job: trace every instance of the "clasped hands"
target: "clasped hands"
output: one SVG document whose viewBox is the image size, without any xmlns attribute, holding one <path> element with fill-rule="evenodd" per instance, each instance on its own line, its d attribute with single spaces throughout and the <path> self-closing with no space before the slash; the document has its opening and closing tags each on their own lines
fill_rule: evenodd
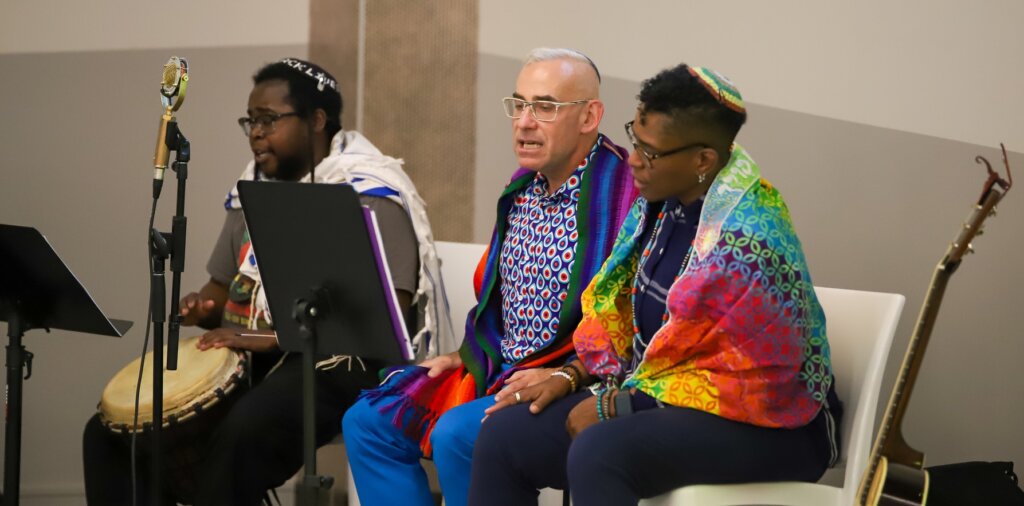
<svg viewBox="0 0 1024 506">
<path fill-rule="evenodd" d="M 535 415 L 540 413 L 553 402 L 572 393 L 570 381 L 562 377 L 552 375 L 559 368 L 538 368 L 516 371 L 505 382 L 505 386 L 495 396 L 495 404 L 485 410 L 485 418 L 490 415 L 508 406 L 530 402 L 529 411 Z M 596 397 L 591 396 L 576 405 L 570 412 L 566 420 L 566 430 L 572 438 L 588 427 L 598 422 L 596 406 Z"/>
</svg>

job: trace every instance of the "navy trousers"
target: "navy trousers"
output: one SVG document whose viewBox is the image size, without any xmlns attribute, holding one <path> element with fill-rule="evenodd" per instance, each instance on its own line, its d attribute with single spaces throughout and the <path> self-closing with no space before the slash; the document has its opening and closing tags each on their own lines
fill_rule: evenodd
<svg viewBox="0 0 1024 506">
<path fill-rule="evenodd" d="M 836 451 L 837 418 L 826 408 L 808 425 L 795 429 L 771 429 L 733 421 L 698 410 L 674 407 L 651 409 L 593 424 L 571 440 L 564 427 L 568 414 L 577 404 L 591 396 L 590 392 L 579 392 L 555 402 L 538 415 L 530 414 L 527 404 L 512 406 L 490 416 L 482 425 L 474 451 L 469 498 L 469 505 L 536 505 L 539 488 L 569 489 L 575 506 L 636 504 L 642 498 L 652 497 L 689 484 L 713 484 L 761 481 L 816 481 L 824 473 Z"/>
</svg>

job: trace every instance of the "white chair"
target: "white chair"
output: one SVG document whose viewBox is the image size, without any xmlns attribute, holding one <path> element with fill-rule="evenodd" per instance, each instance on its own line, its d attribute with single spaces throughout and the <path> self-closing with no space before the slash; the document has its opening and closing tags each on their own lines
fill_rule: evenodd
<svg viewBox="0 0 1024 506">
<path fill-rule="evenodd" d="M 448 302 L 454 330 L 460 342 L 468 312 L 476 303 L 476 297 L 473 288 L 473 277 L 478 263 L 486 249 L 486 245 L 476 244 L 436 241 L 437 256 L 441 259 L 441 272 Z"/>
<path fill-rule="evenodd" d="M 873 444 L 873 431 L 877 404 L 891 344 L 905 300 L 903 295 L 816 287 L 816 292 L 825 311 L 838 397 L 843 401 L 845 410 L 841 434 L 842 454 L 839 464 L 817 483 L 787 482 L 687 486 L 657 497 L 640 501 L 641 506 L 702 506 L 775 505 L 805 506 L 852 505 Z M 844 466 L 841 485 L 837 478 Z"/>
</svg>

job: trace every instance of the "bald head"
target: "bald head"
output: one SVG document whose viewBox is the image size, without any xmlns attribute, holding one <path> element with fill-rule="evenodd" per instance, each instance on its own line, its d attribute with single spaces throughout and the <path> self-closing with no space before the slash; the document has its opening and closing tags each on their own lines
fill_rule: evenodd
<svg viewBox="0 0 1024 506">
<path fill-rule="evenodd" d="M 598 99 L 601 79 L 599 70 L 592 60 L 583 53 L 573 49 L 563 48 L 535 48 L 528 54 L 524 64 L 524 68 L 534 63 L 547 62 L 557 62 L 563 78 L 571 90 L 589 98 Z"/>
</svg>

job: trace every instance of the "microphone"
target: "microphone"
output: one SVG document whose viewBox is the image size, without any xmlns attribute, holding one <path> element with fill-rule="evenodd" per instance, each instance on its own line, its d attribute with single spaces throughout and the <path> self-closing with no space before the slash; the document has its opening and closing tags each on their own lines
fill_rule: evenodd
<svg viewBox="0 0 1024 506">
<path fill-rule="evenodd" d="M 188 82 L 188 62 L 183 58 L 172 56 L 164 66 L 161 84 L 161 99 L 164 109 L 160 122 L 154 160 L 154 185 L 162 184 L 164 172 L 167 167 L 171 148 L 167 143 L 167 136 L 169 125 L 175 119 L 173 113 L 180 108 L 184 99 Z M 158 191 L 155 190 L 154 195 L 158 196 Z"/>
</svg>

